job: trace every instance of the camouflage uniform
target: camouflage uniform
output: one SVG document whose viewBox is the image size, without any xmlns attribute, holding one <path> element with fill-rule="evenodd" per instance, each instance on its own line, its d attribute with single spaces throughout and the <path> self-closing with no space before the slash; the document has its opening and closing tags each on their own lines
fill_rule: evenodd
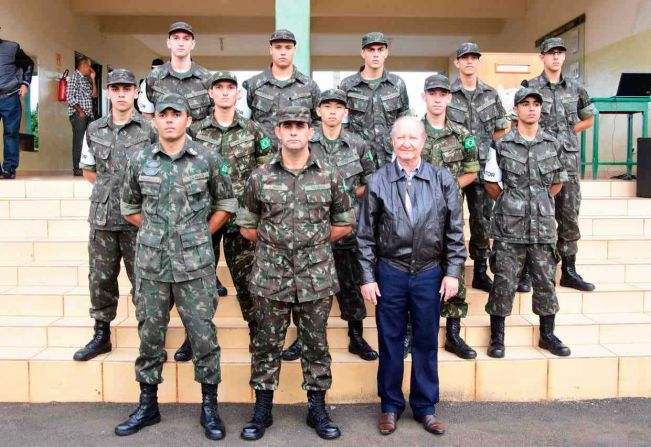
<svg viewBox="0 0 651 447">
<path fill-rule="evenodd" d="M 89 286 L 91 303 L 90 314 L 91 318 L 105 322 L 110 322 L 115 319 L 119 296 L 118 278 L 122 258 L 132 287 L 131 294 L 135 304 L 134 292 L 135 280 L 133 265 L 137 228 L 123 219 L 120 210 L 120 190 L 128 158 L 157 139 L 154 128 L 135 110 L 129 121 L 122 125 L 114 125 L 111 113 L 91 123 L 87 129 L 79 168 L 96 173 L 96 181 L 93 187 L 89 215 L 90 232 L 88 245 L 89 259 Z M 109 85 L 120 83 L 130 83 L 126 76 L 119 76 L 117 72 L 109 81 Z M 119 72 L 128 72 L 119 68 Z"/>
<path fill-rule="evenodd" d="M 251 276 L 251 292 L 255 297 L 254 306 L 259 327 L 255 337 L 250 386 L 256 390 L 277 390 L 280 372 L 282 349 L 291 313 L 296 320 L 302 347 L 303 388 L 307 390 L 327 390 L 331 385 L 330 357 L 326 334 L 327 322 L 333 295 L 339 290 L 329 238 L 332 225 L 350 226 L 355 222 L 351 198 L 344 183 L 334 166 L 311 154 L 305 167 L 298 174 L 285 169 L 282 162 L 282 153 L 277 153 L 271 162 L 257 169 L 249 179 L 244 206 L 238 213 L 237 224 L 242 228 L 257 228 L 257 239 L 254 265 Z M 309 111 L 305 108 L 292 108 L 283 111 L 287 121 L 309 121 Z"/>
<path fill-rule="evenodd" d="M 260 125 L 242 116 L 236 110 L 234 120 L 226 129 L 216 121 L 213 115 L 208 116 L 201 121 L 192 123 L 189 134 L 198 142 L 215 151 L 230 167 L 230 176 L 234 193 L 240 206 L 244 205 L 244 193 L 246 181 L 256 167 L 267 162 L 273 153 L 273 148 L 270 140 L 264 133 Z M 237 292 L 237 296 L 245 321 L 251 321 L 252 302 L 248 290 L 248 280 L 252 266 L 255 245 L 241 236 L 233 216 L 222 230 L 215 233 L 212 238 L 215 259 L 218 263 L 220 255 L 220 243 L 223 235 L 225 257 Z"/>
<path fill-rule="evenodd" d="M 491 227 L 491 234 L 494 240 L 490 260 L 491 268 L 495 275 L 493 287 L 485 308 L 488 314 L 502 317 L 510 315 L 520 273 L 525 262 L 532 277 L 533 289 L 533 310 L 535 314 L 544 316 L 557 314 L 559 307 L 555 291 L 555 278 L 558 256 L 556 249 L 556 231 L 554 217 L 554 198 L 548 193 L 552 184 L 567 182 L 568 177 L 562 163 L 562 149 L 560 143 L 548 133 L 540 129 L 532 142 L 525 141 L 516 128 L 496 142 L 484 174 L 487 182 L 503 181 L 503 191 L 496 201 Z"/>
<path fill-rule="evenodd" d="M 228 166 L 217 153 L 187 139 L 183 148 L 179 154 L 167 155 L 158 143 L 151 145 L 130 159 L 121 193 L 121 210 L 123 215 L 142 213 L 143 223 L 138 233 L 136 253 L 137 291 L 138 297 L 136 313 L 140 338 L 140 352 L 136 362 L 136 380 L 141 383 L 156 384 L 162 383 L 163 351 L 169 316 L 169 304 L 173 296 L 191 342 L 195 367 L 195 380 L 201 383 L 215 384 L 220 382 L 219 356 L 220 352 L 213 319 L 216 308 L 215 262 L 208 225 L 209 216 L 218 211 L 235 212 L 238 206 L 227 174 Z M 170 94 L 162 97 L 156 107 L 157 111 L 170 107 L 183 110 L 186 106 L 182 96 Z"/>
<path fill-rule="evenodd" d="M 423 150 L 423 157 L 427 162 L 447 168 L 456 179 L 465 174 L 478 172 L 480 168 L 477 158 L 477 148 L 474 138 L 466 128 L 447 120 L 444 128 L 438 132 L 430 125 L 426 117 L 422 117 L 425 126 L 427 135 Z M 443 302 L 441 308 L 441 316 L 445 318 L 462 318 L 466 316 L 468 307 L 466 302 L 465 267 L 461 271 L 461 275 L 459 279 L 459 289 L 457 295 Z M 461 188 L 459 188 L 459 203 L 463 203 L 463 196 Z"/>
</svg>

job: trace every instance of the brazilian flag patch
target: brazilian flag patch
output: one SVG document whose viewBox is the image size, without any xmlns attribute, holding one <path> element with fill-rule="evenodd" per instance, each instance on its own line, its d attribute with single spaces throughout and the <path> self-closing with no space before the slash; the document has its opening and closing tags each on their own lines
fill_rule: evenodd
<svg viewBox="0 0 651 447">
<path fill-rule="evenodd" d="M 474 136 L 468 136 L 464 141 L 464 148 L 468 150 L 477 148 L 476 147 L 476 144 Z"/>
<path fill-rule="evenodd" d="M 271 142 L 269 138 L 267 137 L 266 137 L 262 139 L 259 144 L 261 149 L 264 151 L 265 151 L 271 147 Z"/>
<path fill-rule="evenodd" d="M 220 168 L 219 170 L 221 175 L 230 175 L 230 167 L 228 163 L 228 162 L 224 161 L 220 166 Z"/>
<path fill-rule="evenodd" d="M 370 161 L 374 161 L 373 155 L 370 149 L 367 152 L 368 157 Z"/>
</svg>

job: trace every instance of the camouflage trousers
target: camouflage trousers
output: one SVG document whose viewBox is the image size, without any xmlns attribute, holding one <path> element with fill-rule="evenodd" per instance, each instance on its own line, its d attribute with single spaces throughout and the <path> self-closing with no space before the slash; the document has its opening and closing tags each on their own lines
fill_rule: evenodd
<svg viewBox="0 0 651 447">
<path fill-rule="evenodd" d="M 556 314 L 560 309 L 555 291 L 555 279 L 558 260 L 558 255 L 554 244 L 522 244 L 494 241 L 490 259 L 490 265 L 494 275 L 494 282 L 485 309 L 488 314 L 499 316 L 507 316 L 511 314 L 515 294 L 522 269 L 525 263 L 532 279 L 533 295 L 533 312 L 538 315 L 544 316 Z"/>
<path fill-rule="evenodd" d="M 192 347 L 196 382 L 210 384 L 217 384 L 221 381 L 220 366 L 220 347 L 217 340 L 216 328 L 213 322 L 217 304 L 217 293 L 215 276 L 205 277 L 177 283 L 166 283 L 148 279 L 138 278 L 136 287 L 137 293 L 136 314 L 140 339 L 140 351 L 135 363 L 136 380 L 141 383 L 158 384 L 162 382 L 163 354 L 166 334 L 170 316 L 170 301 L 174 299 L 177 309 L 187 333 Z"/>
<path fill-rule="evenodd" d="M 297 324 L 298 337 L 302 346 L 301 360 L 303 375 L 303 390 L 328 390 L 332 382 L 331 367 L 331 358 L 326 334 L 328 318 L 332 303 L 332 297 L 301 303 L 296 302 L 292 303 L 273 300 L 258 296 L 253 299 L 258 328 L 254 341 L 250 386 L 256 390 L 274 390 L 278 388 L 281 365 L 281 356 L 286 334 L 292 313 Z"/>
<path fill-rule="evenodd" d="M 578 241 L 581 237 L 579 227 L 579 213 L 581 201 L 581 193 L 579 180 L 577 176 L 571 175 L 569 181 L 563 184 L 561 191 L 555 196 L 555 215 L 557 223 L 557 232 L 558 236 L 557 247 L 559 254 L 563 257 L 576 255 L 578 251 Z"/>
<path fill-rule="evenodd" d="M 360 290 L 361 278 L 361 273 L 360 268 L 354 248 L 333 248 L 335 266 L 340 287 L 340 291 L 336 295 L 341 313 L 341 319 L 348 321 L 362 321 L 367 315 L 365 304 Z"/>
<path fill-rule="evenodd" d="M 245 238 L 238 232 L 217 232 L 212 237 L 215 259 L 219 261 L 220 251 L 220 242 L 223 238 L 224 255 L 236 290 L 238 302 L 240 306 L 244 320 L 248 322 L 253 320 L 252 299 L 249 290 L 249 277 L 252 269 L 254 257 L 255 244 Z"/>
<path fill-rule="evenodd" d="M 120 270 L 120 260 L 124 260 L 127 275 L 132 285 L 131 294 L 135 304 L 133 288 L 135 284 L 134 265 L 135 250 L 137 231 L 132 230 L 120 231 L 110 231 L 90 229 L 88 248 L 89 258 L 89 286 L 91 305 L 89 312 L 91 318 L 105 322 L 110 322 L 115 320 L 119 297 L 118 277 Z"/>
<path fill-rule="evenodd" d="M 470 233 L 469 248 L 469 255 L 472 260 L 483 260 L 487 258 L 490 250 L 490 221 L 494 202 L 485 190 L 483 183 L 473 182 L 464 188 L 464 193 L 467 199 L 468 204 Z"/>
</svg>

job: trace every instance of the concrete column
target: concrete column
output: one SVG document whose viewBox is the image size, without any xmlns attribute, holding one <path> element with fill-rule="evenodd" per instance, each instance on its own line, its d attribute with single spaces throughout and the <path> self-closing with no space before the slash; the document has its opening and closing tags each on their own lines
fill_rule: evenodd
<svg viewBox="0 0 651 447">
<path fill-rule="evenodd" d="M 310 65 L 310 0 L 275 0 L 275 19 L 276 29 L 288 29 L 294 33 L 297 41 L 294 63 L 299 70 L 308 76 L 311 76 Z"/>
</svg>

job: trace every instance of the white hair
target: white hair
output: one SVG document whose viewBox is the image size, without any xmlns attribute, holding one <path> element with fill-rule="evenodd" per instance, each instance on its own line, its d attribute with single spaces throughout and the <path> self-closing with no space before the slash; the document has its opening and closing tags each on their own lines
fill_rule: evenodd
<svg viewBox="0 0 651 447">
<path fill-rule="evenodd" d="M 392 140 L 399 125 L 404 122 L 410 122 L 414 124 L 419 130 L 423 139 L 427 137 L 425 126 L 421 119 L 415 116 L 408 115 L 399 118 L 395 121 L 392 127 L 390 134 Z"/>
</svg>

